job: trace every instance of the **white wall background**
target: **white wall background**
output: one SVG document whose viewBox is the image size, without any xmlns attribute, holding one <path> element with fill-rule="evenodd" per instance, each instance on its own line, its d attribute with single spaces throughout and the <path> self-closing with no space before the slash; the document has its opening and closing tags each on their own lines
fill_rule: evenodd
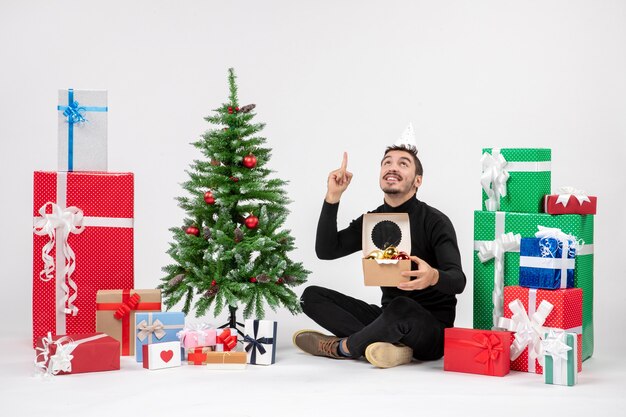
<svg viewBox="0 0 626 417">
<path fill-rule="evenodd" d="M 189 144 L 210 126 L 202 119 L 227 98 L 226 70 L 234 65 L 239 78 L 240 102 L 257 104 L 257 120 L 268 123 L 264 133 L 274 154 L 269 166 L 288 181 L 292 214 L 287 223 L 300 247 L 292 256 L 313 271 L 308 282 L 331 287 L 377 303 L 380 290 L 363 287 L 358 254 L 336 261 L 319 261 L 314 254 L 314 235 L 328 172 L 339 166 L 342 151 L 348 151 L 354 179 L 340 206 L 340 227 L 383 200 L 377 181 L 379 161 L 385 146 L 394 141 L 410 120 L 415 124 L 425 175 L 418 197 L 448 214 L 456 228 L 469 285 L 459 298 L 457 325 L 471 327 L 473 210 L 480 208 L 479 160 L 482 147 L 550 147 L 553 151 L 552 186 L 573 185 L 600 197 L 595 232 L 595 279 L 596 355 L 616 351 L 626 340 L 623 332 L 615 331 L 625 300 L 621 241 L 624 231 L 623 210 L 626 182 L 621 165 L 626 157 L 626 2 L 622 1 L 314 1 L 110 1 L 105 2 L 1 0 L 0 5 L 0 156 L 2 289 L 0 299 L 2 334 L 23 337 L 27 346 L 31 329 L 31 279 L 32 171 L 56 169 L 57 88 L 109 89 L 109 170 L 134 172 L 136 176 L 135 287 L 155 287 L 168 258 L 169 227 L 179 225 L 184 215 L 174 201 L 191 160 L 201 155 Z M 288 343 L 292 330 L 313 325 L 309 319 L 282 311 L 268 316 L 280 320 L 281 343 Z"/>
</svg>

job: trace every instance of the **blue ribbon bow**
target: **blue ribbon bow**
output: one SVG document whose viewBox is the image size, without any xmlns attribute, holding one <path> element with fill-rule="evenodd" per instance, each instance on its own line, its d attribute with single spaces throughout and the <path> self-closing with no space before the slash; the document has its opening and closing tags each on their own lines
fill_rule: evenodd
<svg viewBox="0 0 626 417">
<path fill-rule="evenodd" d="M 80 106 L 77 101 L 70 101 L 67 106 L 58 106 L 61 107 L 65 107 L 63 114 L 67 119 L 67 123 L 71 124 L 85 122 L 86 120 L 83 114 L 86 112 L 86 108 L 84 106 Z"/>
</svg>

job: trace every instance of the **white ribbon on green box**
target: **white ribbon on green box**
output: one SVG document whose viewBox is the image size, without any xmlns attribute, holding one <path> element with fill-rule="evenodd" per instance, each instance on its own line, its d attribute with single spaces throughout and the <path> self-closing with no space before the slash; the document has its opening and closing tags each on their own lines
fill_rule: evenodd
<svg viewBox="0 0 626 417">
<path fill-rule="evenodd" d="M 504 278 L 504 252 L 519 251 L 521 238 L 520 234 L 504 233 L 505 219 L 505 212 L 496 212 L 495 227 L 495 234 L 496 238 L 492 241 L 483 241 L 474 247 L 478 252 L 479 259 L 484 263 L 494 258 L 494 289 L 492 294 L 493 308 L 492 316 L 494 329 L 497 329 L 498 319 L 503 316 L 503 300 Z"/>
<path fill-rule="evenodd" d="M 544 335 L 544 339 L 541 343 L 544 372 L 544 380 L 546 384 L 551 384 L 571 386 L 577 384 L 577 363 L 578 351 L 577 334 L 552 329 Z"/>
<path fill-rule="evenodd" d="M 499 149 L 493 149 L 492 154 L 485 152 L 481 158 L 482 171 L 481 178 L 481 185 L 488 198 L 485 202 L 487 211 L 497 211 L 500 206 L 500 198 L 507 195 L 507 190 L 506 185 L 509 178 L 508 170 L 506 169 L 507 163 L 506 159 L 500 154 Z"/>
</svg>

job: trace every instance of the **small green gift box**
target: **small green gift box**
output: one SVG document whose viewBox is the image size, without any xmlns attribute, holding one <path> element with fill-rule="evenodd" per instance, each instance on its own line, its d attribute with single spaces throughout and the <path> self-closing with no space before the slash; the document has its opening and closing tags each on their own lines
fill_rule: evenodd
<svg viewBox="0 0 626 417">
<path fill-rule="evenodd" d="M 548 384 L 571 386 L 576 385 L 578 372 L 577 367 L 577 335 L 574 333 L 568 333 L 552 330 L 544 334 L 544 338 L 542 341 L 543 358 L 544 382 Z"/>
<path fill-rule="evenodd" d="M 484 148 L 481 160 L 482 166 L 481 182 L 483 198 L 483 210 L 490 211 L 518 212 L 523 213 L 538 213 L 542 211 L 543 196 L 551 194 L 551 150 L 542 148 Z"/>
</svg>

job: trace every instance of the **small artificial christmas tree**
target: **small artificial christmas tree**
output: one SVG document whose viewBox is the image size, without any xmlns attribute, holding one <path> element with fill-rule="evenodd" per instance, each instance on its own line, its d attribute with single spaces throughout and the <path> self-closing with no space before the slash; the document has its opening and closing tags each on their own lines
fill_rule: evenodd
<svg viewBox="0 0 626 417">
<path fill-rule="evenodd" d="M 280 179 L 267 179 L 272 171 L 264 167 L 270 159 L 270 150 L 262 147 L 266 140 L 256 135 L 264 128 L 264 123 L 252 123 L 254 104 L 239 107 L 234 71 L 231 67 L 228 78 L 230 93 L 228 102 L 215 110 L 215 114 L 204 119 L 217 127 L 207 132 L 193 145 L 201 150 L 206 160 L 195 160 L 188 171 L 190 179 L 182 185 L 190 196 L 178 198 L 179 206 L 188 213 L 183 226 L 171 229 L 175 238 L 168 251 L 175 262 L 163 268 L 166 275 L 160 285 L 168 309 L 184 299 L 183 312 L 188 313 L 196 296 L 195 308 L 196 316 L 203 316 L 212 305 L 214 316 L 218 316 L 226 305 L 230 310 L 230 326 L 236 324 L 235 316 L 237 307 L 243 306 L 243 317 L 264 318 L 266 304 L 274 310 L 281 305 L 294 314 L 301 311 L 298 298 L 290 288 L 304 283 L 309 272 L 301 264 L 290 260 L 286 253 L 294 249 L 294 239 L 288 230 L 280 230 L 288 213 L 286 206 L 289 202 L 282 187 L 288 183 Z"/>
</svg>

